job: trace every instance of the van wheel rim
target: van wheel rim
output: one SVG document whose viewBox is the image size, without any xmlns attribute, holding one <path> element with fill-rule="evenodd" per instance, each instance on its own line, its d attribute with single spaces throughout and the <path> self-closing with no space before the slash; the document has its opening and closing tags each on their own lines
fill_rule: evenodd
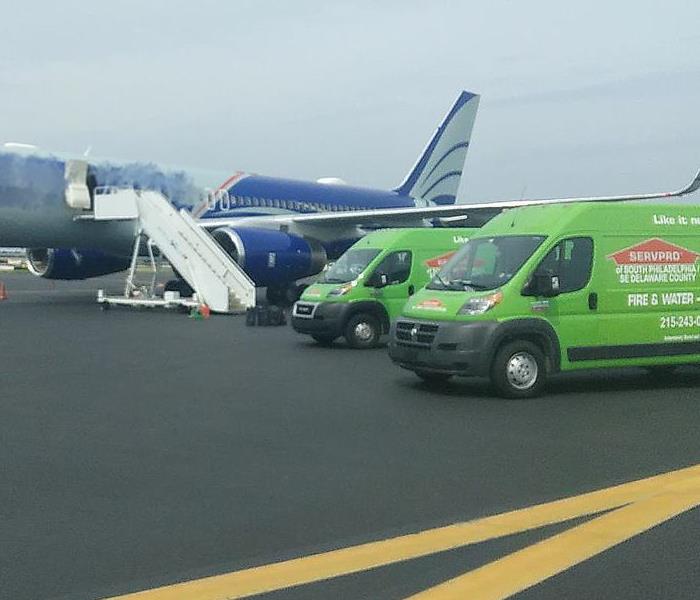
<svg viewBox="0 0 700 600">
<path fill-rule="evenodd" d="M 366 322 L 361 322 L 356 325 L 354 329 L 354 333 L 357 339 L 364 342 L 369 341 L 373 336 L 373 330 L 370 324 Z"/>
<path fill-rule="evenodd" d="M 526 352 L 519 352 L 511 356 L 507 364 L 506 370 L 508 381 L 513 388 L 520 390 L 530 389 L 536 382 L 538 375 L 538 367 L 537 362 L 533 356 Z"/>
</svg>

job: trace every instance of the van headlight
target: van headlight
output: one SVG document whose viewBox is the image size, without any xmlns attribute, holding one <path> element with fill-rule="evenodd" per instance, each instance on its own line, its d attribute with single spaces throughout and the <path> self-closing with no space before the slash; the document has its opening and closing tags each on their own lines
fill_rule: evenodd
<svg viewBox="0 0 700 600">
<path fill-rule="evenodd" d="M 458 315 L 467 315 L 471 316 L 483 314 L 497 305 L 503 300 L 503 293 L 499 290 L 493 294 L 486 296 L 482 296 L 470 298 L 458 311 Z"/>
<path fill-rule="evenodd" d="M 326 295 L 331 296 L 341 296 L 346 294 L 350 292 L 354 286 L 350 283 L 348 283 L 333 289 Z"/>
</svg>

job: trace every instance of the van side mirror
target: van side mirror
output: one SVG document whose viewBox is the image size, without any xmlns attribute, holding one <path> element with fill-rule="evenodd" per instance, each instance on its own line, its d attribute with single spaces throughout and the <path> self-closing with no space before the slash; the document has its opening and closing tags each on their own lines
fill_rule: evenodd
<svg viewBox="0 0 700 600">
<path fill-rule="evenodd" d="M 384 273 L 374 272 L 368 280 L 366 285 L 369 287 L 382 288 L 388 285 L 388 275 Z"/>
<path fill-rule="evenodd" d="M 559 276 L 555 273 L 551 271 L 539 272 L 534 273 L 530 281 L 525 287 L 522 294 L 528 296 L 553 297 L 559 296 L 560 291 L 560 283 Z"/>
</svg>

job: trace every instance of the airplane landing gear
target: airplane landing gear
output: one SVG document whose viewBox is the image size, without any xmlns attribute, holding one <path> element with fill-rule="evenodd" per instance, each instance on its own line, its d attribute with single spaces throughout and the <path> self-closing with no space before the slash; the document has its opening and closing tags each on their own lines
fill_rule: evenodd
<svg viewBox="0 0 700 600">
<path fill-rule="evenodd" d="M 266 293 L 266 297 L 269 304 L 281 306 L 290 306 L 297 301 L 307 286 L 291 283 L 291 284 L 276 286 L 268 286 Z"/>
</svg>

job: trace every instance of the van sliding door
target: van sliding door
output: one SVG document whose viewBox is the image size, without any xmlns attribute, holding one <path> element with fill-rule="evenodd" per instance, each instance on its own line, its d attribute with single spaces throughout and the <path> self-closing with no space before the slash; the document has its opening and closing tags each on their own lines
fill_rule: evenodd
<svg viewBox="0 0 700 600">
<path fill-rule="evenodd" d="M 598 308 L 600 335 L 597 343 L 575 348 L 570 357 L 578 366 L 601 366 L 642 365 L 691 362 L 700 357 L 700 237 L 691 235 L 666 235 L 660 232 L 655 235 L 643 234 L 626 234 L 601 236 L 598 241 L 595 278 L 601 288 Z"/>
</svg>

